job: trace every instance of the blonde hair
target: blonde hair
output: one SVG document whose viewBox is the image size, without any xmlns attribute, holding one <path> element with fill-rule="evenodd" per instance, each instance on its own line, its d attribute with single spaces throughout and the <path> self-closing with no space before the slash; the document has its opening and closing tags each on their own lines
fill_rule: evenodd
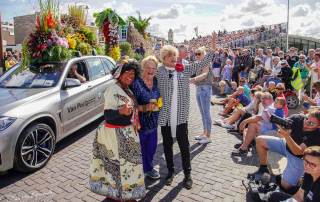
<svg viewBox="0 0 320 202">
<path fill-rule="evenodd" d="M 156 57 L 152 55 L 145 57 L 141 62 L 141 68 L 143 71 L 145 67 L 148 62 L 153 62 L 153 64 L 154 62 L 156 69 L 158 65 L 158 61 Z"/>
<path fill-rule="evenodd" d="M 203 55 L 205 55 L 206 54 L 205 47 L 201 47 L 197 49 L 196 49 L 195 53 L 199 52 Z"/>
<path fill-rule="evenodd" d="M 160 61 L 163 62 L 165 57 L 169 56 L 174 55 L 177 57 L 178 57 L 178 52 L 177 48 L 173 47 L 175 46 L 168 45 L 163 46 L 160 50 Z"/>
</svg>

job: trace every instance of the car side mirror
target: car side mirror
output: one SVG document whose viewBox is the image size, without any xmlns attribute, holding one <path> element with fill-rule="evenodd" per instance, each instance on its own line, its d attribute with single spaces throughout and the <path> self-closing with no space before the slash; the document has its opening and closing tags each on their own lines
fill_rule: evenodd
<svg viewBox="0 0 320 202">
<path fill-rule="evenodd" d="M 71 78 L 66 78 L 64 85 L 64 89 L 67 89 L 76 87 L 81 86 L 81 82 L 77 79 Z"/>
</svg>

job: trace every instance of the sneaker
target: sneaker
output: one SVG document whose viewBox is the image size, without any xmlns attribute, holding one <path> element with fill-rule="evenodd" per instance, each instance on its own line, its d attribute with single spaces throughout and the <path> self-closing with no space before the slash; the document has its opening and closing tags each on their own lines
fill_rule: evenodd
<svg viewBox="0 0 320 202">
<path fill-rule="evenodd" d="M 214 120 L 214 124 L 220 126 L 223 124 L 224 124 L 222 119 L 216 119 L 218 120 Z"/>
<path fill-rule="evenodd" d="M 165 183 L 168 187 L 169 186 L 171 185 L 173 181 L 174 175 L 173 173 L 169 172 L 165 179 Z"/>
<path fill-rule="evenodd" d="M 160 179 L 160 175 L 159 172 L 154 169 L 151 170 L 144 174 L 149 178 L 150 178 L 154 180 Z"/>
<path fill-rule="evenodd" d="M 194 139 L 196 140 L 200 140 L 204 138 L 204 136 L 202 135 L 197 135 L 199 136 L 195 136 Z"/>
<path fill-rule="evenodd" d="M 189 190 L 190 189 L 192 188 L 193 182 L 191 176 L 192 175 L 188 175 L 187 177 L 186 175 L 183 181 L 183 184 L 185 188 Z"/>
<path fill-rule="evenodd" d="M 211 139 L 207 137 L 204 137 L 198 141 L 198 143 L 203 144 L 211 143 Z"/>
<path fill-rule="evenodd" d="M 221 127 L 228 129 L 234 129 L 234 126 L 226 123 L 222 123 L 224 124 L 221 124 Z"/>
<path fill-rule="evenodd" d="M 246 156 L 248 152 L 248 150 L 244 150 L 240 148 L 237 148 L 239 149 L 234 149 L 236 150 L 232 151 L 231 155 L 234 156 Z"/>
<path fill-rule="evenodd" d="M 234 147 L 235 149 L 239 149 L 241 147 L 242 143 L 237 143 L 239 144 L 235 144 Z"/>
</svg>

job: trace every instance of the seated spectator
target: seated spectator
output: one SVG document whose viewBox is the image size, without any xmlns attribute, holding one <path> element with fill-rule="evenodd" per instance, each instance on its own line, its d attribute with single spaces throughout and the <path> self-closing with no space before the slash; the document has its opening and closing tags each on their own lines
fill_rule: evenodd
<svg viewBox="0 0 320 202">
<path fill-rule="evenodd" d="M 250 103 L 250 99 L 248 99 L 244 93 L 244 87 L 240 86 L 237 89 L 236 93 L 235 91 L 235 98 L 231 98 L 228 102 L 223 111 L 224 112 L 219 113 L 219 115 L 224 116 L 231 112 L 232 110 L 240 104 L 241 104 L 241 107 L 245 107 L 246 106 Z"/>
<path fill-rule="evenodd" d="M 237 108 L 233 114 L 229 117 L 225 119 L 216 120 L 215 123 L 225 128 L 231 129 L 235 129 L 237 128 L 232 125 L 235 124 L 237 121 L 242 122 L 240 121 L 248 118 L 254 115 L 258 114 L 261 101 L 261 97 L 263 93 L 260 91 L 256 91 L 258 90 L 255 89 L 251 90 L 252 94 L 252 98 L 250 104 L 243 108 Z"/>
<path fill-rule="evenodd" d="M 267 166 L 268 150 L 282 155 L 287 158 L 287 164 L 282 176 L 281 182 L 281 186 L 284 190 L 288 190 L 293 187 L 297 185 L 304 172 L 302 156 L 304 151 L 307 147 L 320 145 L 320 138 L 319 134 L 320 124 L 320 109 L 311 111 L 307 116 L 300 114 L 294 114 L 287 119 L 290 120 L 292 125 L 291 130 L 278 126 L 278 137 L 268 136 L 260 136 L 256 138 L 256 147 L 259 158 L 260 166 L 258 170 L 253 174 L 257 175 L 261 175 L 269 172 Z"/>
<path fill-rule="evenodd" d="M 286 100 L 285 95 L 283 93 L 285 90 L 285 85 L 282 83 L 278 83 L 276 86 L 275 93 L 276 97 L 279 97 L 284 99 L 285 103 L 283 110 L 284 108 L 284 117 L 288 117 L 289 113 L 289 111 Z"/>
<path fill-rule="evenodd" d="M 243 141 L 240 147 L 234 151 L 233 150 L 232 155 L 238 156 L 242 156 L 247 154 L 248 152 L 248 148 L 249 146 L 258 134 L 261 134 L 259 135 L 274 133 L 275 127 L 270 121 L 270 115 L 280 111 L 276 110 L 273 105 L 273 99 L 271 94 L 267 92 L 265 92 L 262 97 L 262 103 L 264 110 L 260 111 L 258 115 L 254 116 L 243 121 L 239 126 L 239 130 L 244 132 L 243 133 Z M 245 129 L 246 125 L 248 125 L 248 129 Z"/>
<path fill-rule="evenodd" d="M 319 202 L 320 200 L 320 146 L 312 146 L 307 148 L 304 152 L 303 158 L 304 166 L 304 173 L 302 185 L 298 191 L 292 196 L 286 193 L 280 192 L 275 192 L 271 194 L 268 201 L 270 202 L 274 202 L 287 201 L 285 200 L 292 201 L 289 199 L 292 199 L 298 202 Z"/>
<path fill-rule="evenodd" d="M 72 65 L 70 70 L 68 74 L 68 78 L 78 79 L 81 83 L 87 82 L 86 81 L 86 80 L 85 76 L 82 75 L 78 73 L 77 67 L 77 63 L 76 63 Z"/>
<path fill-rule="evenodd" d="M 243 77 L 241 77 L 239 81 L 239 86 L 242 86 L 244 89 L 244 93 L 249 100 L 250 98 L 250 94 L 251 90 L 247 82 L 247 79 Z"/>
</svg>

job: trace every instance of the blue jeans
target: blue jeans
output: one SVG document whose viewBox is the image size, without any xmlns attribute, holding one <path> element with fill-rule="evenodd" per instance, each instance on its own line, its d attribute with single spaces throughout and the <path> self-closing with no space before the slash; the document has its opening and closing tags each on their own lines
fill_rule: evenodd
<svg viewBox="0 0 320 202">
<path fill-rule="evenodd" d="M 292 186 L 296 186 L 300 178 L 303 176 L 304 170 L 303 160 L 302 159 L 295 156 L 288 151 L 286 147 L 286 143 L 285 139 L 271 136 L 264 136 L 265 141 L 266 139 L 267 146 L 269 150 L 282 155 L 286 157 L 287 159 L 287 164 L 285 170 L 284 170 L 282 179 Z"/>
<path fill-rule="evenodd" d="M 157 128 L 147 131 L 140 131 L 139 134 L 141 149 L 142 156 L 143 166 L 144 173 L 151 171 L 153 168 L 153 161 L 154 155 L 156 151 L 157 145 Z"/>
<path fill-rule="evenodd" d="M 206 132 L 207 130 L 210 135 L 211 132 L 211 127 L 212 123 L 210 111 L 210 107 L 211 105 L 210 100 L 212 92 L 212 86 L 210 85 L 200 85 L 196 87 L 196 93 L 197 103 L 201 114 L 203 126 L 203 128 Z"/>
</svg>

